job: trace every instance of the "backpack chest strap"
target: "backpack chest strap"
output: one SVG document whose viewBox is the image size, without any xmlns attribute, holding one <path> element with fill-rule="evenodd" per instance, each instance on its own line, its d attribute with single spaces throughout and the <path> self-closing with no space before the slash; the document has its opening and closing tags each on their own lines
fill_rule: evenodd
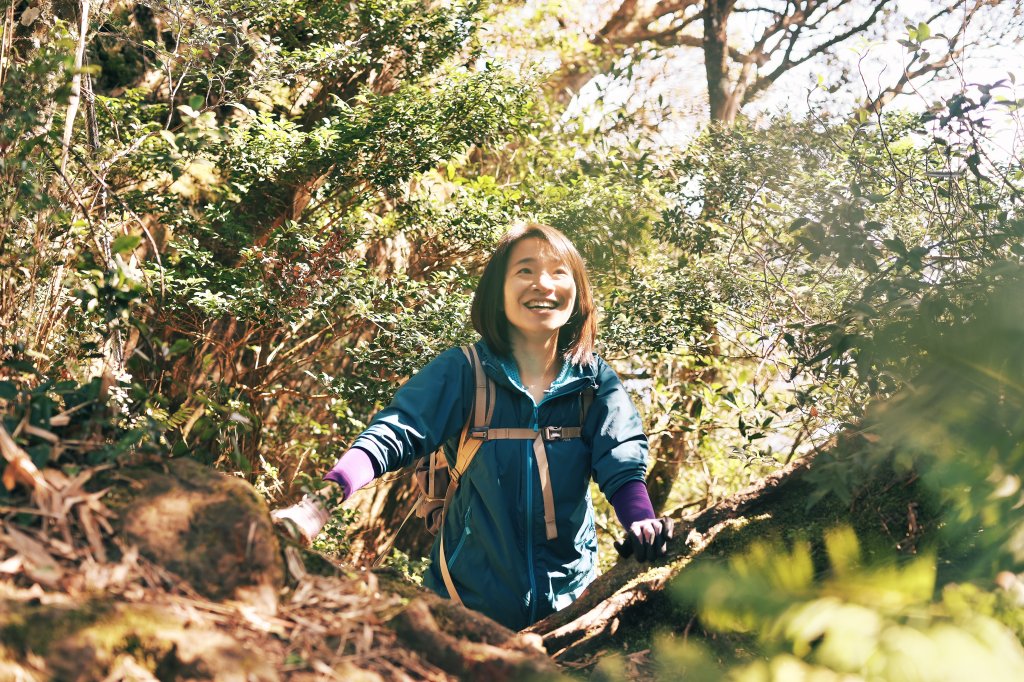
<svg viewBox="0 0 1024 682">
<path fill-rule="evenodd" d="M 539 434 L 544 441 L 556 441 L 577 438 L 581 437 L 582 431 L 581 427 L 542 426 L 539 431 L 529 428 L 476 428 L 471 430 L 468 435 L 469 438 L 485 441 L 498 440 L 535 440 Z"/>
<path fill-rule="evenodd" d="M 548 426 L 537 430 L 526 428 L 480 428 L 471 430 L 467 435 L 478 442 L 497 440 L 533 440 L 533 451 L 537 464 L 544 507 L 545 531 L 547 540 L 554 540 L 558 537 L 551 474 L 545 445 L 545 441 L 551 442 L 579 438 L 582 431 L 581 427 L 566 427 Z"/>
</svg>

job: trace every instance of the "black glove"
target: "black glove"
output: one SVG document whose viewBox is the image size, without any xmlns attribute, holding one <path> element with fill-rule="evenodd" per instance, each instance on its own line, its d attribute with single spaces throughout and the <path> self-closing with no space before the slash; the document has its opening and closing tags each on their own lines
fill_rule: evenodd
<svg viewBox="0 0 1024 682">
<path fill-rule="evenodd" d="M 667 542 L 673 538 L 674 522 L 670 517 L 661 517 L 656 519 L 649 519 L 633 523 L 628 531 L 625 539 L 621 542 L 613 542 L 614 546 L 621 557 L 625 558 L 631 555 L 639 562 L 652 561 L 665 557 L 667 552 Z"/>
</svg>

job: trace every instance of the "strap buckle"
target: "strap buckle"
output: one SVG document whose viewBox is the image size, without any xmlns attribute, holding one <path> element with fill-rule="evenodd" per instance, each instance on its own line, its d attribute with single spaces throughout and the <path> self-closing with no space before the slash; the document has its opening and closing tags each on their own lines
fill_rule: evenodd
<svg viewBox="0 0 1024 682">
<path fill-rule="evenodd" d="M 469 430 L 468 437 L 480 440 L 487 440 L 489 428 L 485 427 L 480 428 L 472 428 Z"/>
<path fill-rule="evenodd" d="M 547 426 L 543 428 L 543 439 L 547 441 L 555 441 L 562 440 L 562 426 Z"/>
</svg>

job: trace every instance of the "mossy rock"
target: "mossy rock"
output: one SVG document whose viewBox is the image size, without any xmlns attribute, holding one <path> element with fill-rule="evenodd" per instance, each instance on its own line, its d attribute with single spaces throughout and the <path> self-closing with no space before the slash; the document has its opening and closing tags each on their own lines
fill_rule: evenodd
<svg viewBox="0 0 1024 682">
<path fill-rule="evenodd" d="M 30 604 L 14 601 L 0 601 L 0 672 L 21 670 L 51 679 L 73 682 L 107 679 L 176 679 L 274 682 L 280 678 L 271 663 L 222 632 L 188 623 L 166 608 L 115 603 L 105 600 L 94 600 L 84 603 Z"/>
<path fill-rule="evenodd" d="M 265 503 L 251 486 L 243 480 L 225 475 L 189 459 L 175 459 L 168 462 L 165 469 L 143 468 L 121 470 L 120 474 L 133 482 L 130 490 L 115 497 L 121 532 L 143 555 L 181 577 L 200 593 L 213 599 L 234 598 L 241 589 L 270 587 L 275 594 L 283 586 L 284 572 L 279 545 Z"/>
</svg>

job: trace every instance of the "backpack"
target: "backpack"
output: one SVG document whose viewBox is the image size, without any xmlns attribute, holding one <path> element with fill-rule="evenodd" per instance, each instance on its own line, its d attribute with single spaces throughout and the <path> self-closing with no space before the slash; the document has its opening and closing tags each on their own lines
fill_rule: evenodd
<svg viewBox="0 0 1024 682">
<path fill-rule="evenodd" d="M 588 386 L 581 394 L 580 426 L 574 427 L 547 426 L 537 431 L 531 428 L 490 428 L 494 407 L 495 384 L 485 373 L 475 347 L 469 345 L 460 347 L 474 371 L 475 391 L 472 409 L 459 437 L 455 468 L 450 467 L 441 447 L 417 463 L 414 473 L 414 481 L 419 493 L 418 498 L 397 531 L 378 556 L 373 565 L 377 566 L 389 552 L 398 533 L 412 514 L 423 519 L 428 531 L 435 536 L 443 527 L 448 508 L 462 477 L 467 470 L 483 442 L 490 440 L 518 439 L 534 441 L 534 450 L 541 478 L 541 490 L 544 502 L 547 539 L 554 540 L 557 536 L 554 513 L 554 505 L 545 442 L 581 437 L 583 424 L 594 396 L 594 389 Z M 442 533 L 439 550 L 442 577 L 452 600 L 461 605 L 461 601 L 450 578 Z"/>
</svg>

